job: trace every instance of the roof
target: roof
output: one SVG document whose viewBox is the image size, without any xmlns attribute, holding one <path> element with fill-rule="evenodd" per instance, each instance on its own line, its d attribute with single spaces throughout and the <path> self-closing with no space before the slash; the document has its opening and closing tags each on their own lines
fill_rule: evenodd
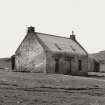
<svg viewBox="0 0 105 105">
<path fill-rule="evenodd" d="M 97 61 L 101 62 L 105 62 L 105 51 L 100 51 L 100 52 L 92 54 L 90 55 L 93 56 Z"/>
<path fill-rule="evenodd" d="M 41 40 L 52 52 L 59 53 L 68 53 L 73 54 L 86 55 L 87 53 L 83 47 L 77 42 L 72 40 L 69 38 L 57 36 L 53 35 L 47 34 L 36 32 L 36 34 Z"/>
<path fill-rule="evenodd" d="M 95 60 L 96 62 L 100 62 L 99 61 L 93 54 L 90 54 L 88 55 L 89 59 Z"/>
</svg>

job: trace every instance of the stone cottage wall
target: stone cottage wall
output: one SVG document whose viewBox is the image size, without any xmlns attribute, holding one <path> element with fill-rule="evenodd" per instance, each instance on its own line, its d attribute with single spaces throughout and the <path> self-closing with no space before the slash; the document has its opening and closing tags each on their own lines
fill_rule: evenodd
<svg viewBox="0 0 105 105">
<path fill-rule="evenodd" d="M 38 72 L 46 72 L 46 56 L 45 52 L 43 48 L 38 41 L 35 35 L 36 34 L 28 34 L 24 40 L 21 44 L 16 53 L 15 59 L 16 67 L 15 71 L 23 71 Z"/>
<path fill-rule="evenodd" d="M 88 71 L 88 57 L 86 56 L 76 56 L 78 55 L 71 56 L 73 55 L 69 56 L 64 56 L 66 55 L 61 56 L 57 55 L 59 56 L 56 55 L 56 56 L 50 53 L 48 53 L 46 54 L 47 58 L 47 63 L 46 61 L 47 66 L 46 66 L 48 74 L 49 73 L 57 73 L 55 71 L 55 67 L 56 63 L 55 59 L 59 59 L 59 69 L 58 73 L 65 74 L 73 74 L 71 73 L 76 74 L 79 72 L 85 72 L 84 73 Z M 80 71 L 78 69 L 78 60 L 81 60 L 82 62 L 82 70 Z M 69 59 L 69 58 L 72 60 L 70 61 Z M 71 66 L 70 63 L 71 62 Z"/>
<path fill-rule="evenodd" d="M 105 64 L 104 63 L 100 63 L 100 72 L 101 72 L 105 73 Z"/>
<path fill-rule="evenodd" d="M 88 60 L 88 71 L 90 72 L 94 72 L 94 61 L 95 63 L 94 59 L 93 59 L 89 57 Z"/>
</svg>

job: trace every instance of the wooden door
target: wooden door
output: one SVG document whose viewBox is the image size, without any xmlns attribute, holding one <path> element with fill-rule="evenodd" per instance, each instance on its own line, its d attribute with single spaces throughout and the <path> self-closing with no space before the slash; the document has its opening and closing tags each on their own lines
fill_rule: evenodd
<svg viewBox="0 0 105 105">
<path fill-rule="evenodd" d="M 55 73 L 59 73 L 59 59 L 55 59 Z"/>
<path fill-rule="evenodd" d="M 11 62 L 12 70 L 16 69 L 15 68 L 15 56 L 14 54 L 11 58 Z"/>
<path fill-rule="evenodd" d="M 70 74 L 71 72 L 72 67 L 70 66 L 72 66 L 71 63 L 71 59 L 65 59 L 65 66 L 66 74 Z"/>
<path fill-rule="evenodd" d="M 100 66 L 98 62 L 94 62 L 94 72 L 99 72 Z"/>
</svg>

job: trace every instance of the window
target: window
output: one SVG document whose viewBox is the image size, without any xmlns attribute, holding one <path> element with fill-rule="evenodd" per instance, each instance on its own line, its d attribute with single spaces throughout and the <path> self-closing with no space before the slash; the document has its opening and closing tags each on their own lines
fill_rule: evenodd
<svg viewBox="0 0 105 105">
<path fill-rule="evenodd" d="M 82 61 L 80 60 L 78 60 L 78 68 L 80 72 L 82 69 Z"/>
</svg>

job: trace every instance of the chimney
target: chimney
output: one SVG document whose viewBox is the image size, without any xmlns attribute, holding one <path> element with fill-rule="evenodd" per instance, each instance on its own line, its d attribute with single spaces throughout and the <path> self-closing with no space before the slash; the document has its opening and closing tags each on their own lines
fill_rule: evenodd
<svg viewBox="0 0 105 105">
<path fill-rule="evenodd" d="M 72 35 L 70 35 L 70 39 L 74 41 L 76 41 L 75 34 L 74 36 L 74 31 L 72 31 Z"/>
<path fill-rule="evenodd" d="M 34 27 L 30 26 L 29 28 L 28 26 L 28 31 L 26 32 L 30 33 L 34 33 L 35 31 Z"/>
</svg>

